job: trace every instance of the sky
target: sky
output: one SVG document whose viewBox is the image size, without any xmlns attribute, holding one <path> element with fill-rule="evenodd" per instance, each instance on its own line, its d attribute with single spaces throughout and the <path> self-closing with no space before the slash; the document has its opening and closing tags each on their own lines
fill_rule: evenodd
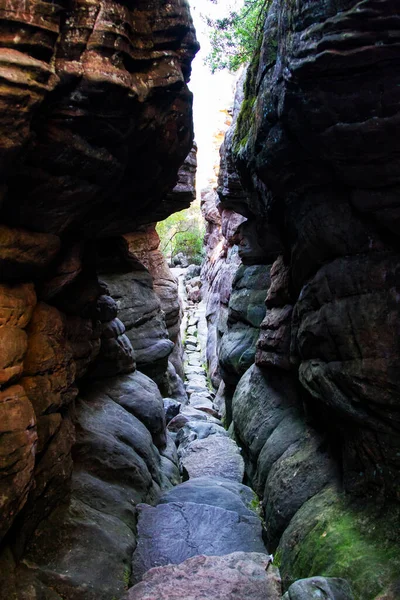
<svg viewBox="0 0 400 600">
<path fill-rule="evenodd" d="M 192 66 L 192 76 L 189 86 L 194 95 L 194 115 L 195 137 L 198 147 L 198 158 L 197 185 L 198 191 L 206 187 L 213 176 L 213 168 L 216 160 L 214 144 L 214 135 L 222 129 L 226 129 L 226 109 L 230 108 L 233 103 L 235 76 L 224 70 L 212 75 L 208 67 L 203 62 L 210 49 L 210 42 L 208 36 L 206 22 L 200 17 L 204 15 L 214 18 L 219 18 L 227 14 L 229 7 L 239 4 L 241 0 L 219 0 L 216 4 L 209 0 L 189 0 L 193 19 L 201 49 L 194 60 Z"/>
</svg>

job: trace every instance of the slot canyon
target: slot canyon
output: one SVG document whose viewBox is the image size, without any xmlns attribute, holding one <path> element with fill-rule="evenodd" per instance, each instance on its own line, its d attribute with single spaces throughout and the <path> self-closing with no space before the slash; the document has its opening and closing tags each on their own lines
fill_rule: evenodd
<svg viewBox="0 0 400 600">
<path fill-rule="evenodd" d="M 252 55 L 225 90 L 229 105 L 217 108 L 221 125 L 209 135 L 211 171 L 198 189 L 204 151 L 198 140 L 209 133 L 193 128 L 192 63 L 200 48 L 195 0 L 0 0 L 0 600 L 400 600 L 400 0 L 267 0 L 262 3 L 260 36 Z M 158 233 L 160 223 L 198 202 L 205 230 L 201 264 L 166 259 Z"/>
</svg>

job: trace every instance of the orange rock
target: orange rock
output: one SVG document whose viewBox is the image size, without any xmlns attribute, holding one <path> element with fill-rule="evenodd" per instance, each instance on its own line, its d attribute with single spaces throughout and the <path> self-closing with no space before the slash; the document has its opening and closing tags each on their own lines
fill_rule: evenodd
<svg viewBox="0 0 400 600">
<path fill-rule="evenodd" d="M 11 326 L 16 326 L 24 329 L 30 321 L 34 307 L 36 304 L 36 296 L 33 284 L 28 283 L 16 285 L 3 284 L 0 284 L 0 326 L 7 324 Z"/>
<path fill-rule="evenodd" d="M 34 306 L 36 302 L 36 296 L 32 284 L 13 285 L 2 284 L 0 287 L 0 385 L 4 386 L 5 383 L 15 380 L 22 374 L 24 355 L 27 349 L 27 336 L 23 329 L 28 323 L 31 317 Z"/>
<path fill-rule="evenodd" d="M 24 276 L 32 271 L 35 275 L 37 270 L 45 268 L 54 260 L 60 249 L 60 239 L 56 236 L 51 234 L 35 233 L 21 229 L 12 229 L 4 225 L 0 225 L 0 272 L 4 277 L 13 279 L 20 274 Z"/>
<path fill-rule="evenodd" d="M 66 338 L 64 318 L 58 310 L 41 302 L 36 307 L 27 331 L 28 335 L 28 348 L 24 362 L 24 371 L 23 384 L 34 407 L 37 416 L 41 415 L 51 407 L 52 410 L 60 407 L 66 398 L 71 399 L 66 393 L 74 383 L 76 369 L 71 348 Z"/>
<path fill-rule="evenodd" d="M 0 448 L 0 512 L 2 516 L 0 523 L 0 540 L 4 535 L 11 525 L 16 515 L 25 503 L 32 483 L 32 478 L 35 460 L 35 451 L 37 439 L 35 415 L 31 404 L 23 388 L 19 385 L 14 385 L 0 392 L 0 435 L 2 442 Z"/>
<path fill-rule="evenodd" d="M 23 364 L 23 358 L 27 348 L 27 336 L 24 331 L 16 327 L 2 326 L 4 327 L 0 327 L 0 385 L 3 385 L 9 381 L 14 380 L 22 374 Z"/>
</svg>

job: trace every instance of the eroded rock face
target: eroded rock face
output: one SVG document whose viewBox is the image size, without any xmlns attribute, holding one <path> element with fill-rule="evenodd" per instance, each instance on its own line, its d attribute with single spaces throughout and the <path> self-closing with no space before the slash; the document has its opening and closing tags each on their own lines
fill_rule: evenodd
<svg viewBox="0 0 400 600">
<path fill-rule="evenodd" d="M 222 338 L 219 353 L 219 361 L 222 377 L 225 383 L 234 385 L 238 383 L 241 377 L 253 363 L 255 359 L 256 345 L 259 335 L 259 329 L 265 315 L 265 298 L 270 282 L 269 268 L 265 265 L 241 265 L 237 271 L 232 284 L 232 292 L 229 299 L 227 329 Z"/>
<path fill-rule="evenodd" d="M 186 0 L 130 3 L 111 0 L 65 2 L 5 1 L 0 10 L 0 59 L 2 82 L 0 114 L 0 477 L 1 512 L 0 571 L 8 576 L 0 592 L 1 598 L 110 598 L 123 592 L 135 540 L 136 502 L 153 502 L 178 479 L 177 456 L 167 439 L 162 397 L 156 383 L 135 367 L 150 368 L 154 360 L 154 377 L 176 391 L 179 379 L 167 359 L 178 340 L 180 312 L 175 281 L 160 258 L 152 227 L 147 236 L 152 242 L 138 251 L 139 241 L 148 224 L 188 205 L 193 198 L 196 161 L 193 145 L 192 98 L 187 86 L 191 61 L 198 47 Z M 99 277 L 100 271 L 110 276 L 109 288 Z M 138 257 L 128 247 L 135 237 Z M 127 300 L 120 303 L 119 289 Z"/>
<path fill-rule="evenodd" d="M 394 449 L 400 445 L 397 432 L 398 408 L 392 396 L 398 394 L 399 381 L 393 374 L 398 371 L 399 349 L 394 339 L 399 313 L 398 301 L 393 294 L 399 259 L 396 246 L 398 205 L 394 195 L 398 185 L 398 143 L 389 131 L 398 121 L 398 90 L 391 75 L 399 60 L 398 48 L 385 39 L 383 23 L 390 20 L 396 32 L 400 26 L 393 3 L 347 1 L 319 4 L 306 1 L 296 4 L 286 4 L 276 0 L 270 8 L 265 25 L 263 46 L 259 66 L 250 65 L 244 97 L 253 109 L 241 112 L 229 151 L 248 196 L 237 212 L 246 212 L 264 222 L 264 231 L 279 227 L 292 296 L 274 306 L 270 303 L 259 348 L 259 364 L 287 367 L 291 305 L 295 305 L 292 321 L 292 359 L 300 364 L 300 381 L 316 400 L 322 413 L 328 410 L 341 436 L 346 489 L 356 493 L 384 491 L 387 496 L 399 496 L 395 481 L 398 469 Z"/>
<path fill-rule="evenodd" d="M 18 36 L 9 35 L 2 51 L 6 91 L 2 127 L 2 155 L 3 173 L 13 166 L 4 190 L 1 219 L 38 231 L 57 233 L 84 229 L 91 236 L 135 229 L 140 219 L 146 220 L 145 207 L 154 211 L 175 184 L 176 173 L 192 146 L 191 98 L 185 83 L 190 73 L 190 61 L 198 48 L 186 2 L 127 3 L 108 0 L 94 4 L 86 0 L 70 6 L 65 2 L 44 4 L 33 0 L 19 9 L 11 0 L 3 8 L 1 18 L 5 32 L 18 29 Z M 25 157 L 15 161 L 23 147 Z"/>
<path fill-rule="evenodd" d="M 351 0 L 319 2 L 273 0 L 266 16 L 260 53 L 249 66 L 244 80 L 239 81 L 233 123 L 222 147 L 218 211 L 232 210 L 246 218 L 237 231 L 240 257 L 245 265 L 271 265 L 271 283 L 265 294 L 265 312 L 256 341 L 255 364 L 237 381 L 226 379 L 218 394 L 221 405 L 232 406 L 233 430 L 243 448 L 247 474 L 263 500 L 270 550 L 280 544 L 283 571 L 290 574 L 284 584 L 322 572 L 345 577 L 352 571 L 339 559 L 342 534 L 330 537 L 325 558 L 315 562 L 318 544 L 315 523 L 321 524 L 319 535 L 329 535 L 332 530 L 320 521 L 330 505 L 340 504 L 343 487 L 352 499 L 360 498 L 371 510 L 377 498 L 397 507 L 399 498 L 399 363 L 398 230 L 399 140 L 392 135 L 399 121 L 399 91 L 395 74 L 400 62 L 398 39 L 400 24 L 395 3 Z M 382 541 L 397 548 L 379 564 L 397 562 L 398 545 L 387 526 L 379 539 L 357 527 L 366 514 L 351 502 L 342 511 L 339 523 L 358 533 L 360 543 L 379 548 Z M 385 571 L 384 581 L 373 575 L 367 589 L 352 575 L 357 598 L 373 598 L 397 587 L 394 565 Z M 223 335 L 219 358 L 224 370 L 227 361 Z M 356 560 L 358 543 L 349 546 L 349 564 Z M 361 571 L 370 572 L 366 559 Z M 302 533 L 306 517 L 311 522 Z M 390 23 L 390 37 L 384 24 Z M 318 499 L 328 497 L 326 505 Z"/>
</svg>

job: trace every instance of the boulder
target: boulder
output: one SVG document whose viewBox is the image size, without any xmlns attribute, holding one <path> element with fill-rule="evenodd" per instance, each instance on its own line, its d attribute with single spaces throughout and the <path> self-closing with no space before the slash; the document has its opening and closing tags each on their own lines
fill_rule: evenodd
<svg viewBox="0 0 400 600">
<path fill-rule="evenodd" d="M 253 508 L 258 505 L 257 498 L 251 488 L 235 482 L 214 477 L 199 477 L 185 482 L 179 485 L 162 495 L 159 501 L 160 504 L 167 504 L 171 502 L 175 502 L 182 503 L 189 502 L 214 506 L 238 513 L 240 515 L 254 516 Z"/>
<path fill-rule="evenodd" d="M 218 435 L 227 436 L 228 434 L 226 430 L 221 426 L 214 423 L 192 420 L 194 421 L 188 421 L 179 431 L 177 435 L 176 442 L 181 451 L 186 449 L 188 445 L 197 439 L 203 439 L 211 436 Z"/>
<path fill-rule="evenodd" d="M 204 554 L 208 556 L 220 556 L 240 551 L 247 552 L 261 552 L 265 550 L 261 537 L 262 531 L 261 523 L 257 516 L 249 515 L 240 515 L 236 512 L 210 505 L 187 502 L 171 502 L 167 504 L 161 504 L 154 508 L 147 505 L 139 505 L 138 536 L 138 544 L 133 556 L 132 565 L 132 582 L 138 582 L 148 570 L 156 566 L 163 566 L 169 564 L 178 564 L 193 556 Z"/>
<path fill-rule="evenodd" d="M 187 560 L 180 564 L 154 568 L 144 575 L 143 581 L 130 589 L 125 600 L 181 600 L 185 598 L 193 600 L 242 600 L 249 597 L 253 600 L 279 600 L 281 594 L 278 570 L 268 566 L 269 562 L 268 556 L 251 552 L 236 552 L 226 556 L 196 556 Z"/>
<path fill-rule="evenodd" d="M 244 462 L 236 443 L 226 436 L 216 435 L 212 435 L 202 439 L 197 439 L 186 446 L 184 449 L 180 450 L 180 465 L 185 477 L 190 479 L 205 476 L 213 476 L 223 478 L 241 483 L 244 475 Z"/>
<path fill-rule="evenodd" d="M 253 365 L 240 380 L 232 400 L 232 411 L 235 431 L 244 449 L 248 462 L 248 468 L 251 472 L 265 443 L 284 417 L 297 410 L 298 397 L 294 383 L 286 374 L 273 371 L 266 372 Z"/>
<path fill-rule="evenodd" d="M 165 422 L 165 416 L 163 400 L 157 386 L 154 381 L 139 371 L 135 372 L 125 376 L 106 379 L 95 383 L 90 387 L 90 393 L 85 397 L 89 402 L 96 401 L 100 398 L 104 399 L 110 398 L 122 407 L 138 420 L 141 421 L 151 434 L 155 445 L 160 448 L 164 447 L 166 443 Z"/>
<path fill-rule="evenodd" d="M 349 584 L 345 579 L 334 578 L 314 577 L 312 578 L 300 580 L 294 583 L 283 597 L 282 600 L 355 600 Z"/>
<path fill-rule="evenodd" d="M 176 416 L 179 414 L 181 407 L 181 403 L 171 398 L 165 398 L 164 397 L 163 402 L 165 413 L 166 424 L 168 425 L 171 420 Z"/>
</svg>

